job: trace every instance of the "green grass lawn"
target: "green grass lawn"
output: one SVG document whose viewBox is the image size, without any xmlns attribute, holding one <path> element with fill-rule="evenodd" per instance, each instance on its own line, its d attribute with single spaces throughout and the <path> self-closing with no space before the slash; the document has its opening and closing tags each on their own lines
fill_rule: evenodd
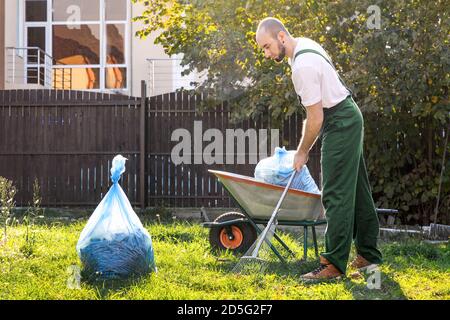
<svg viewBox="0 0 450 320">
<path fill-rule="evenodd" d="M 7 243 L 0 246 L 0 300 L 7 299 L 222 299 L 450 299 L 450 251 L 448 245 L 430 245 L 417 242 L 387 243 L 380 244 L 386 262 L 381 267 L 381 287 L 377 289 L 368 289 L 366 279 L 346 279 L 335 283 L 305 284 L 299 280 L 299 275 L 318 265 L 314 258 L 313 250 L 310 250 L 310 262 L 301 265 L 297 260 L 292 259 L 287 266 L 282 266 L 273 254 L 271 267 L 262 274 L 238 275 L 229 272 L 238 260 L 226 252 L 218 258 L 211 252 L 208 240 L 208 231 L 199 225 L 186 223 L 158 224 L 151 223 L 146 225 L 152 237 L 155 251 L 158 272 L 139 279 L 122 282 L 86 283 L 82 281 L 80 288 L 71 289 L 67 284 L 71 276 L 71 266 L 81 266 L 75 249 L 76 243 L 86 220 L 66 225 L 53 223 L 33 226 L 36 242 L 31 256 L 27 256 L 23 246 L 25 242 L 25 228 L 21 226 L 9 227 Z M 282 234 L 282 237 L 301 259 L 301 241 L 296 234 Z"/>
</svg>

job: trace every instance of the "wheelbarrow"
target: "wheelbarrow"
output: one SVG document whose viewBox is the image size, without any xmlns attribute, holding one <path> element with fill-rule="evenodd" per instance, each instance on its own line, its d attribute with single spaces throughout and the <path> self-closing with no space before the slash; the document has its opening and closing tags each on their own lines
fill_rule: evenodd
<svg viewBox="0 0 450 320">
<path fill-rule="evenodd" d="M 219 181 L 237 203 L 241 212 L 228 212 L 221 215 L 212 222 L 206 222 L 202 224 L 205 228 L 210 228 L 209 239 L 212 248 L 219 250 L 229 250 L 234 254 L 244 254 L 256 240 L 258 235 L 263 230 L 257 225 L 266 225 L 285 187 L 260 181 L 254 178 L 238 174 L 214 170 L 207 170 L 217 177 Z M 295 189 L 289 189 L 278 214 L 278 225 L 285 226 L 303 227 L 303 260 L 307 261 L 308 241 L 308 228 L 311 228 L 314 248 L 316 257 L 319 257 L 317 241 L 316 226 L 323 225 L 327 223 L 324 217 L 320 194 L 306 192 Z M 291 256 L 295 257 L 294 253 L 275 232 L 274 237 Z M 287 262 L 279 251 L 270 243 L 270 247 L 275 254 L 282 262 Z M 395 214 L 398 210 L 388 209 L 377 209 L 378 213 L 386 213 Z"/>
</svg>

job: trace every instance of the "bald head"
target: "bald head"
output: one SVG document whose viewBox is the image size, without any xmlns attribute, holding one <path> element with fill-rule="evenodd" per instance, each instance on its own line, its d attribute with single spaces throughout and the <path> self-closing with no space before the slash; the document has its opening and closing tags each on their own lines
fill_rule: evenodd
<svg viewBox="0 0 450 320">
<path fill-rule="evenodd" d="M 272 17 L 270 17 L 263 19 L 259 24 L 256 33 L 256 35 L 257 39 L 259 35 L 265 34 L 269 34 L 272 38 L 277 39 L 277 37 L 280 31 L 282 31 L 288 35 L 289 35 L 289 33 L 284 25 L 281 21 L 277 19 Z"/>
<path fill-rule="evenodd" d="M 262 20 L 259 24 L 256 33 L 256 41 L 259 47 L 263 49 L 265 57 L 275 60 L 277 62 L 281 62 L 284 58 L 286 54 L 286 50 L 290 52 L 292 45 L 292 38 L 287 30 L 281 21 L 273 17 L 269 17 Z"/>
</svg>

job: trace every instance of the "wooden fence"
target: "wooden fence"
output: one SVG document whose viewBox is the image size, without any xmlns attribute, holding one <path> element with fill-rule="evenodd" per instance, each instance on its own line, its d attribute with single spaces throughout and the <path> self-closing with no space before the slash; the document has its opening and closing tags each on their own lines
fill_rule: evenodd
<svg viewBox="0 0 450 320">
<path fill-rule="evenodd" d="M 209 143 L 194 133 L 194 126 L 201 127 L 200 136 L 209 129 L 218 129 L 225 139 L 226 129 L 270 129 L 271 123 L 263 117 L 258 120 L 246 120 L 233 124 L 230 119 L 230 112 L 225 102 L 214 110 L 198 113 L 198 107 L 203 97 L 185 92 L 178 92 L 145 98 L 145 84 L 143 84 L 143 97 L 134 97 L 91 92 L 60 90 L 12 90 L 0 91 L 0 175 L 12 180 L 18 189 L 16 200 L 17 205 L 26 206 L 31 202 L 33 182 L 36 178 L 39 183 L 44 207 L 63 206 L 79 207 L 96 206 L 109 189 L 111 183 L 109 177 L 112 158 L 118 153 L 127 157 L 126 170 L 120 182 L 131 203 L 135 206 L 148 207 L 162 206 L 173 207 L 229 207 L 235 204 L 208 169 L 223 170 L 252 176 L 256 164 L 248 164 L 249 154 L 246 154 L 246 164 L 236 164 L 236 154 L 234 164 L 229 163 L 208 165 L 191 163 L 174 164 L 171 155 L 172 150 L 180 141 L 170 141 L 175 129 L 184 129 L 191 134 L 191 145 L 202 151 Z M 280 145 L 294 149 L 300 138 L 302 119 L 299 113 L 291 116 L 279 127 Z M 314 178 L 319 182 L 319 155 L 317 146 L 310 156 L 309 168 Z M 266 153 L 271 153 L 269 141 Z"/>
</svg>

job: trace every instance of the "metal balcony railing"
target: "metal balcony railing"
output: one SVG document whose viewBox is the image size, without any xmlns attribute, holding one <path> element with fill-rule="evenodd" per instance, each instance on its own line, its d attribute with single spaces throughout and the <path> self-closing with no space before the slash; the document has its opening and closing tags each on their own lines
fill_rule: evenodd
<svg viewBox="0 0 450 320">
<path fill-rule="evenodd" d="M 6 83 L 13 87 L 15 86 L 38 85 L 48 89 L 52 88 L 53 70 L 52 72 L 53 61 L 52 57 L 40 48 L 38 47 L 24 47 L 20 48 L 16 47 L 6 47 L 7 66 Z"/>
<path fill-rule="evenodd" d="M 153 96 L 172 92 L 180 88 L 189 89 L 193 89 L 194 87 L 193 83 L 201 82 L 203 78 L 202 74 L 195 72 L 193 72 L 187 76 L 182 76 L 183 67 L 180 64 L 182 59 L 174 58 L 147 58 L 148 68 L 148 92 L 149 96 Z"/>
<path fill-rule="evenodd" d="M 70 68 L 58 67 L 59 66 L 63 66 L 66 64 L 60 63 L 56 63 L 53 67 L 53 88 L 55 89 L 59 89 L 68 90 L 72 89 L 72 70 L 74 69 Z"/>
</svg>

